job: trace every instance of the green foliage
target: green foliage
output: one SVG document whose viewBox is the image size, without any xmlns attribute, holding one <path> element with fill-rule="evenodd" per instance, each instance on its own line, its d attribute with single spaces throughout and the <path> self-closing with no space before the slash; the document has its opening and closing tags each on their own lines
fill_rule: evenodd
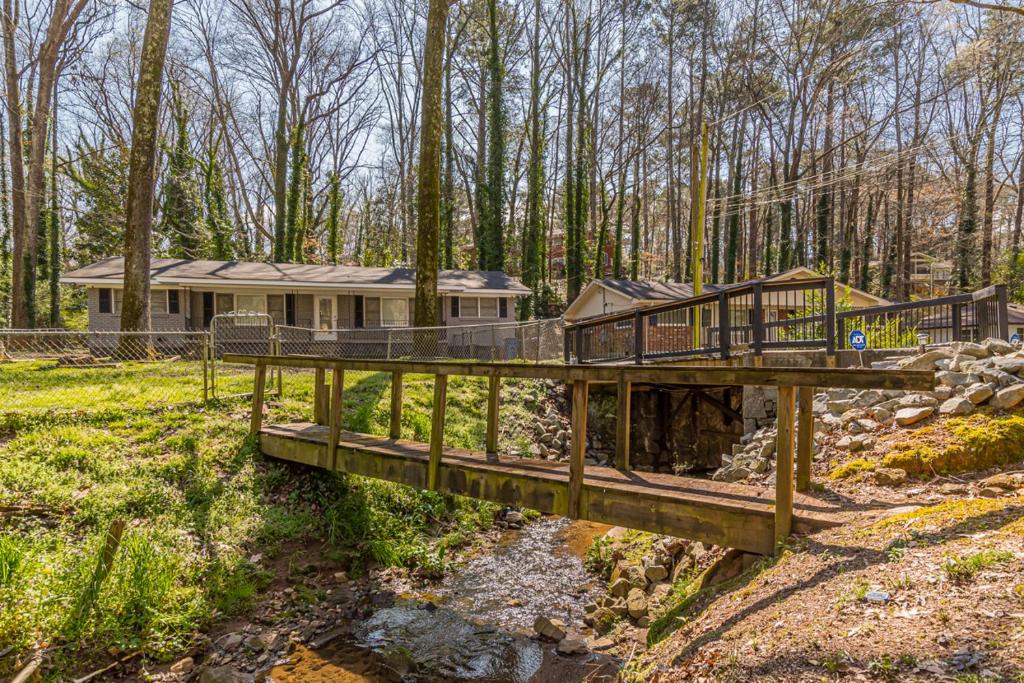
<svg viewBox="0 0 1024 683">
<path fill-rule="evenodd" d="M 950 580 L 959 583 L 964 583 L 971 580 L 980 571 L 994 565 L 1008 562 L 1014 559 L 1013 553 L 1006 551 L 999 551 L 988 549 L 966 556 L 957 555 L 947 557 L 942 569 Z"/>
<path fill-rule="evenodd" d="M 234 260 L 235 252 L 231 237 L 231 222 L 227 205 L 223 171 L 218 158 L 216 148 L 212 145 L 207 154 L 207 160 L 202 165 L 204 192 L 204 210 L 206 230 L 211 239 L 210 256 L 216 260 Z"/>
<path fill-rule="evenodd" d="M 304 134 L 304 123 L 300 121 L 293 129 L 291 147 L 291 162 L 287 198 L 287 211 L 285 241 L 285 261 L 301 262 L 305 226 L 303 220 L 304 214 L 305 172 L 307 161 Z"/>
<path fill-rule="evenodd" d="M 340 214 L 342 201 L 339 175 L 333 171 L 328 178 L 329 189 L 328 198 L 329 203 L 327 228 L 328 244 L 328 257 L 331 264 L 337 264 L 341 247 L 340 222 Z"/>
<path fill-rule="evenodd" d="M 78 164 L 69 167 L 69 176 L 74 183 L 73 203 L 80 208 L 75 219 L 75 239 L 72 258 L 81 263 L 89 263 L 122 253 L 126 217 L 125 199 L 127 195 L 128 157 L 127 150 L 102 140 L 96 147 L 81 137 L 76 146 L 73 155 Z"/>
<path fill-rule="evenodd" d="M 612 552 L 612 541 L 603 536 L 599 536 L 591 543 L 586 552 L 584 558 L 584 565 L 588 571 L 600 577 L 606 581 L 610 580 L 615 564 L 615 559 Z"/>
<path fill-rule="evenodd" d="M 486 182 L 481 188 L 479 262 L 480 270 L 504 271 L 504 196 L 506 152 L 505 146 L 506 118 L 503 99 L 504 63 L 500 53 L 497 0 L 488 0 L 487 4 L 489 33 L 487 106 L 488 110 L 487 139 Z"/>
<path fill-rule="evenodd" d="M 208 249 L 208 239 L 205 233 L 202 217 L 202 204 L 196 170 L 196 160 L 192 154 L 189 133 L 189 113 L 181 93 L 180 85 L 172 80 L 172 111 L 176 132 L 175 144 L 168 154 L 168 165 L 162 187 L 161 218 L 159 232 L 168 243 L 167 254 L 174 258 L 197 259 L 206 256 Z"/>
</svg>

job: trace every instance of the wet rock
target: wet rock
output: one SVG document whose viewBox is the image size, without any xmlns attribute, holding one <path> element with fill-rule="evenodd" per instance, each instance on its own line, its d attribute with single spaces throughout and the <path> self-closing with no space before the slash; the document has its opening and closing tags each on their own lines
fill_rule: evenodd
<svg viewBox="0 0 1024 683">
<path fill-rule="evenodd" d="M 252 675 L 241 672 L 229 665 L 214 667 L 207 667 L 203 669 L 198 678 L 199 683 L 251 683 L 254 679 Z"/>
<path fill-rule="evenodd" d="M 899 468 L 877 468 L 872 475 L 875 483 L 882 486 L 901 486 L 907 479 L 907 472 Z"/>
<path fill-rule="evenodd" d="M 990 401 L 990 404 L 997 408 L 1004 409 L 1012 408 L 1024 401 L 1024 383 L 1019 384 L 1015 384 L 999 390 Z"/>
<path fill-rule="evenodd" d="M 941 404 L 939 408 L 939 414 L 946 416 L 957 416 L 970 414 L 974 409 L 974 403 L 964 398 L 958 397 L 952 397 Z"/>
<path fill-rule="evenodd" d="M 629 616 L 636 619 L 646 615 L 648 610 L 647 598 L 646 593 L 642 590 L 634 588 L 630 592 L 627 597 L 626 603 Z"/>
<path fill-rule="evenodd" d="M 536 618 L 533 627 L 534 631 L 537 635 L 553 641 L 560 641 L 566 637 L 566 627 L 564 622 L 559 619 L 552 619 L 542 615 Z"/>
<path fill-rule="evenodd" d="M 913 425 L 931 416 L 934 411 L 934 407 L 930 406 L 924 406 L 920 407 L 911 407 L 903 408 L 897 411 L 895 417 L 897 424 L 904 427 Z"/>
<path fill-rule="evenodd" d="M 237 649 L 242 643 L 244 639 L 244 635 L 240 633 L 230 633 L 223 636 L 216 641 L 216 645 L 221 649 L 227 652 L 231 652 Z"/>
<path fill-rule="evenodd" d="M 964 394 L 964 398 L 968 400 L 973 404 L 978 405 L 989 399 L 994 393 L 994 387 L 990 384 L 978 382 L 971 385 L 966 388 Z"/>
<path fill-rule="evenodd" d="M 577 639 L 564 638 L 559 641 L 556 649 L 559 654 L 570 656 L 574 655 L 587 654 L 589 650 L 585 642 Z"/>
</svg>

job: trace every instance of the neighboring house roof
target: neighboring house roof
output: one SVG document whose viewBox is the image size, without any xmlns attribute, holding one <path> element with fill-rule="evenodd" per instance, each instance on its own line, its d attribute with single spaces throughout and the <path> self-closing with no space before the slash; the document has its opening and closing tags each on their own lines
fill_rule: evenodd
<svg viewBox="0 0 1024 683">
<path fill-rule="evenodd" d="M 765 281 L 772 282 L 784 281 L 803 278 L 821 277 L 821 275 L 809 268 L 802 266 L 798 266 L 789 270 L 771 275 L 765 278 Z M 873 305 L 887 305 L 891 303 L 890 301 L 863 291 L 852 286 L 837 282 L 835 286 L 843 291 L 848 291 L 852 296 L 856 296 L 865 300 Z"/>
<path fill-rule="evenodd" d="M 654 281 L 637 281 L 621 279 L 599 279 L 591 282 L 588 286 L 596 284 L 635 300 L 671 300 L 690 297 L 694 295 L 692 284 Z M 713 284 L 709 284 L 704 286 L 706 291 L 716 291 L 719 287 Z"/>
<path fill-rule="evenodd" d="M 940 312 L 921 318 L 917 323 L 916 327 L 922 329 L 943 329 L 952 327 L 952 309 L 946 305 Z M 1024 325 L 1024 306 L 1012 303 L 1007 303 L 1007 321 L 1009 325 Z M 961 309 L 961 325 L 974 326 L 974 308 L 969 306 Z"/>
<path fill-rule="evenodd" d="M 312 288 L 415 289 L 415 270 L 410 268 L 369 268 L 350 266 L 334 266 L 172 259 L 153 259 L 151 267 L 151 282 L 156 285 L 178 285 L 187 286 L 220 285 L 264 286 L 276 288 Z M 438 290 L 447 292 L 499 293 L 525 295 L 530 291 L 515 278 L 499 271 L 477 271 L 443 270 L 438 274 Z M 123 280 L 123 257 L 112 257 L 66 273 L 61 279 L 62 283 L 93 285 L 119 285 Z"/>
</svg>

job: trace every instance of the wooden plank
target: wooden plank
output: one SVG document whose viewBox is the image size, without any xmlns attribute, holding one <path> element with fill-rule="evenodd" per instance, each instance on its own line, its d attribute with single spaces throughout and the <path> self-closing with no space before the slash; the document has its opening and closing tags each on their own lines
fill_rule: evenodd
<svg viewBox="0 0 1024 683">
<path fill-rule="evenodd" d="M 772 490 L 658 473 L 624 472 L 610 468 L 594 466 L 586 468 L 581 497 L 581 516 L 590 520 L 683 537 L 769 555 L 773 547 L 775 496 Z M 503 504 L 524 506 L 546 513 L 563 514 L 568 507 L 567 494 L 569 471 L 565 463 L 507 456 L 497 463 L 486 460 L 485 453 L 444 447 L 438 475 L 438 491 L 475 497 Z M 343 432 L 337 452 L 339 470 L 419 487 L 426 487 L 430 446 L 421 443 Z M 267 455 L 313 466 L 323 458 L 329 429 L 308 423 L 294 425 L 265 426 L 261 434 L 261 447 Z M 836 525 L 845 519 L 836 505 L 797 494 L 794 498 L 794 526 L 806 532 Z"/>
<path fill-rule="evenodd" d="M 224 354 L 224 363 L 255 363 L 259 360 L 275 366 L 311 368 L 340 366 L 347 370 L 377 372 L 395 372 L 485 377 L 510 377 L 528 379 L 549 379 L 567 382 L 616 383 L 621 379 L 635 384 L 646 383 L 701 386 L 718 385 L 811 386 L 825 388 L 866 388 L 928 391 L 935 387 L 934 373 L 926 370 L 874 370 L 867 372 L 858 368 L 770 368 L 719 366 L 698 366 L 676 367 L 653 365 L 588 365 L 530 364 L 453 361 L 364 360 L 302 356 L 271 356 Z"/>
<path fill-rule="evenodd" d="M 627 381 L 621 380 L 618 382 L 617 395 L 616 430 L 616 452 L 615 467 L 622 470 L 630 470 L 631 410 L 631 404 L 632 384 Z"/>
<path fill-rule="evenodd" d="M 569 487 L 567 516 L 573 519 L 580 519 L 582 492 L 584 476 L 584 464 L 587 433 L 588 382 L 584 381 L 577 381 L 573 383 L 572 394 L 571 441 L 569 467 Z"/>
<path fill-rule="evenodd" d="M 485 452 L 490 457 L 494 459 L 498 458 L 498 426 L 500 391 L 500 377 L 489 377 L 488 382 L 487 415 Z"/>
<path fill-rule="evenodd" d="M 777 413 L 777 459 L 774 540 L 777 546 L 788 538 L 792 530 L 793 506 L 793 448 L 795 405 L 795 389 L 791 387 L 780 387 L 778 392 Z"/>
<path fill-rule="evenodd" d="M 254 375 L 254 387 L 252 399 L 252 406 L 250 430 L 250 434 L 259 434 L 262 425 L 263 407 L 267 367 L 263 362 L 258 362 L 255 368 Z"/>
<path fill-rule="evenodd" d="M 802 492 L 809 490 L 811 477 L 814 426 L 813 406 L 814 387 L 799 387 L 798 392 L 798 412 L 796 490 Z"/>
<path fill-rule="evenodd" d="M 328 425 L 328 408 L 325 404 L 327 400 L 327 394 L 325 390 L 325 379 L 326 369 L 322 367 L 317 367 L 314 371 L 314 390 L 313 388 L 314 407 L 313 411 L 315 424 Z"/>
<path fill-rule="evenodd" d="M 326 451 L 326 462 L 324 466 L 332 470 L 337 469 L 337 447 L 342 429 L 344 370 L 336 367 L 332 373 L 332 378 L 330 390 L 329 413 L 329 434 L 328 447 Z"/>
<path fill-rule="evenodd" d="M 390 425 L 389 434 L 392 439 L 399 439 L 401 435 L 402 400 L 403 386 L 403 375 L 402 371 L 393 371 L 391 381 Z"/>
<path fill-rule="evenodd" d="M 443 449 L 447 385 L 448 375 L 439 374 L 435 376 L 430 440 L 429 463 L 427 482 L 427 488 L 432 491 L 437 491 L 438 477 Z"/>
</svg>

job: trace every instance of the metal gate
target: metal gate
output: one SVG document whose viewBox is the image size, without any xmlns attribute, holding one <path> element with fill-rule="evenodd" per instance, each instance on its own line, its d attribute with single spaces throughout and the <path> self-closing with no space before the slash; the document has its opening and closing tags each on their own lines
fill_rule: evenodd
<svg viewBox="0 0 1024 683">
<path fill-rule="evenodd" d="M 269 314 L 256 312 L 231 312 L 215 315 L 210 322 L 210 342 L 208 346 L 211 390 L 213 398 L 218 399 L 248 395 L 252 393 L 252 373 L 249 367 L 223 363 L 222 358 L 225 353 L 253 355 L 279 355 L 281 350 L 280 340 L 275 323 Z M 281 368 L 274 368 L 268 378 L 268 387 L 275 387 L 280 396 L 282 381 Z"/>
</svg>

